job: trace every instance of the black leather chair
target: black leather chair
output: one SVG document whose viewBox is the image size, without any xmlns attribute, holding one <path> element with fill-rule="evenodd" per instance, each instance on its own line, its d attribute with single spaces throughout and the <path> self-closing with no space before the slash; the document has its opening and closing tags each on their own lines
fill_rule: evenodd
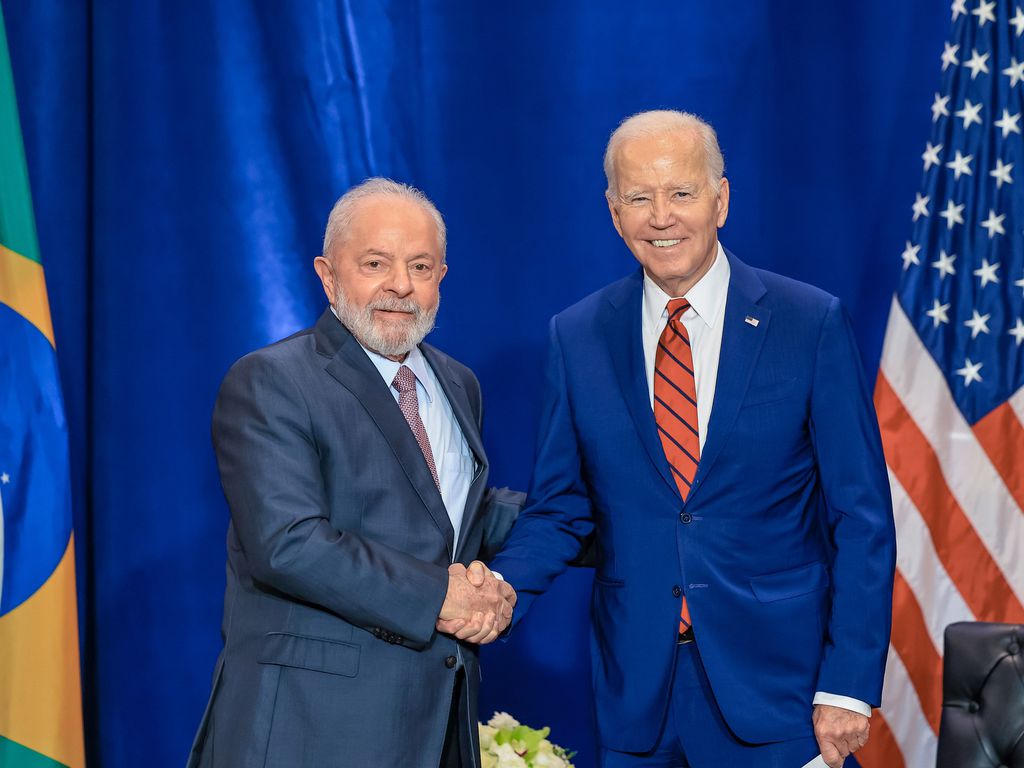
<svg viewBox="0 0 1024 768">
<path fill-rule="evenodd" d="M 937 753 L 937 768 L 1024 768 L 1024 625 L 963 622 L 948 626 L 944 637 L 943 706 Z"/>
</svg>

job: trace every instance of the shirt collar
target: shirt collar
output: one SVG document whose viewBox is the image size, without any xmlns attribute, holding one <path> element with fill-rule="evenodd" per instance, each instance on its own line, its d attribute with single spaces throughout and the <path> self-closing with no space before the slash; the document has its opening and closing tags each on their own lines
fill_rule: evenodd
<svg viewBox="0 0 1024 768">
<path fill-rule="evenodd" d="M 721 244 L 719 241 L 714 262 L 708 271 L 685 295 L 693 310 L 708 326 L 712 327 L 721 320 L 727 296 L 731 269 Z M 643 312 L 645 326 L 653 329 L 664 325 L 664 321 L 667 316 L 667 305 L 671 297 L 662 290 L 645 271 L 643 281 Z"/>
<path fill-rule="evenodd" d="M 429 365 L 418 346 L 413 348 L 407 355 L 405 360 L 401 362 L 391 360 L 366 347 L 356 337 L 356 340 L 379 372 L 389 389 L 401 365 L 405 365 L 410 368 L 423 389 L 428 403 L 433 402 L 435 394 L 433 380 L 429 373 Z M 331 306 L 332 312 L 337 316 L 335 309 Z"/>
</svg>

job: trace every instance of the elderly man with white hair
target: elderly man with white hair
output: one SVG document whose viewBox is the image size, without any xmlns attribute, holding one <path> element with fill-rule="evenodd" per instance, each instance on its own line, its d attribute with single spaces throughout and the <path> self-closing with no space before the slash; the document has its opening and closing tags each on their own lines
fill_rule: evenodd
<svg viewBox="0 0 1024 768">
<path fill-rule="evenodd" d="M 478 562 L 485 526 L 488 464 L 480 437 L 481 387 L 470 370 L 423 341 L 433 325 L 439 302 L 439 286 L 446 272 L 444 222 L 434 206 L 419 190 L 378 177 L 349 190 L 334 206 L 327 225 L 323 253 L 314 264 L 330 304 L 314 327 L 241 358 L 225 376 L 213 415 L 213 439 L 223 487 L 232 514 L 227 543 L 227 584 L 222 632 L 225 644 L 216 667 L 212 693 L 189 759 L 190 768 L 365 766 L 478 768 L 480 760 L 476 720 L 479 673 L 476 644 L 492 641 L 508 624 L 516 597 Z"/>
<path fill-rule="evenodd" d="M 513 624 L 592 538 L 599 554 L 592 603 L 593 681 L 603 768 L 692 766 L 696 768 L 838 766 L 868 739 L 870 707 L 879 703 L 889 636 L 895 545 L 887 475 L 871 398 L 847 316 L 837 299 L 813 287 L 749 266 L 722 247 L 717 236 L 729 213 L 730 189 L 715 131 L 692 114 L 655 110 L 630 117 L 611 135 L 606 152 L 607 200 L 613 224 L 640 268 L 553 317 L 534 476 L 526 508 L 493 567 L 520 595 Z"/>
</svg>

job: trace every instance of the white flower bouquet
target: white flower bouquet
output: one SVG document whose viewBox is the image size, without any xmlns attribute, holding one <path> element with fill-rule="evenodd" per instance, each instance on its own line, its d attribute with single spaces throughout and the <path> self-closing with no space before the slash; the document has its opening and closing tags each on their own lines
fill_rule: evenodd
<svg viewBox="0 0 1024 768">
<path fill-rule="evenodd" d="M 574 768 L 570 760 L 575 753 L 567 753 L 565 749 L 549 741 L 550 727 L 545 727 L 538 730 L 522 724 L 506 712 L 497 712 L 488 723 L 479 725 L 482 763 L 482 768 Z"/>
</svg>

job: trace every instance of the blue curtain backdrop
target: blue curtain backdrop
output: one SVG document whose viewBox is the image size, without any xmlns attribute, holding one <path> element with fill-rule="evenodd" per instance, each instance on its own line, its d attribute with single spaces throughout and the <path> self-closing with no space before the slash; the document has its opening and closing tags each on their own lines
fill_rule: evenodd
<svg viewBox="0 0 1024 768">
<path fill-rule="evenodd" d="M 852 3 L 761 1 L 598 3 L 587 0 L 527 4 L 380 0 L 67 2 L 63 0 L 3 0 L 70 423 L 85 667 L 87 738 L 93 767 L 181 766 L 204 704 L 219 640 L 227 511 L 217 479 L 207 427 L 219 380 L 236 357 L 312 323 L 325 304 L 311 265 L 331 203 L 346 187 L 373 173 L 418 184 L 434 198 L 450 223 L 449 270 L 435 343 L 473 367 L 482 381 L 487 407 L 485 436 L 496 483 L 524 488 L 529 479 L 543 347 L 548 316 L 635 267 L 610 224 L 602 194 L 601 154 L 606 137 L 624 115 L 652 107 L 686 108 L 717 126 L 734 193 L 723 241 L 747 262 L 806 280 L 840 296 L 853 315 L 866 367 L 874 376 L 891 293 L 896 283 L 950 13 L 946 2 L 868 0 Z M 568 573 L 536 607 L 511 642 L 485 651 L 483 713 L 506 708 L 533 725 L 551 724 L 556 740 L 579 750 L 579 767 L 594 761 L 587 632 L 591 571 Z"/>
</svg>

